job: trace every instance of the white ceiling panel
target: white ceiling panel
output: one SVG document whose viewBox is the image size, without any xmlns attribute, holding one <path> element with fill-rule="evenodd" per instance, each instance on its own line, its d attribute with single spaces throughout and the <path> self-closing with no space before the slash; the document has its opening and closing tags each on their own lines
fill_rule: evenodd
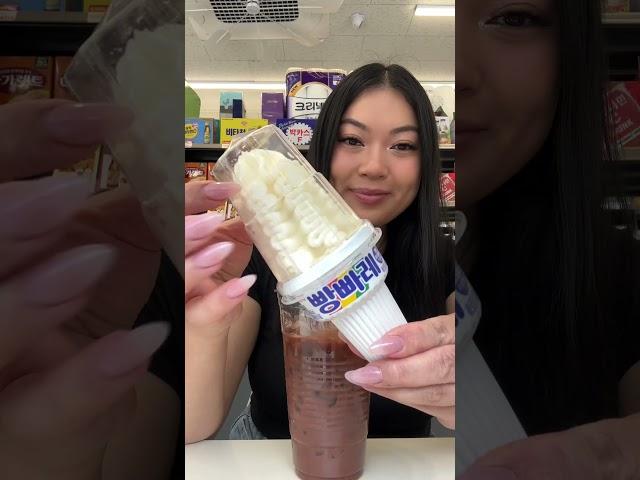
<svg viewBox="0 0 640 480">
<path fill-rule="evenodd" d="M 415 1 L 413 5 L 363 5 L 343 6 L 338 13 L 332 15 L 330 21 L 330 35 L 352 35 L 355 33 L 362 35 L 402 35 L 406 33 L 411 22 L 415 8 Z M 351 15 L 354 13 L 360 13 L 365 16 L 365 20 L 361 27 L 357 30 L 354 29 L 351 22 Z"/>
<path fill-rule="evenodd" d="M 187 21 L 186 30 L 186 77 L 191 80 L 264 81 L 283 81 L 285 70 L 291 66 L 353 69 L 367 62 L 399 63 L 407 67 L 421 80 L 433 80 L 448 81 L 454 79 L 455 33 L 455 18 L 413 17 L 416 4 L 454 4 L 452 0 L 393 1 L 389 0 L 346 0 L 338 12 L 330 16 L 330 36 L 316 47 L 305 47 L 292 40 L 224 40 L 216 45 L 214 41 L 200 42 Z M 350 17 L 353 12 L 363 13 L 366 17 L 364 24 L 357 31 L 352 27 Z"/>
</svg>

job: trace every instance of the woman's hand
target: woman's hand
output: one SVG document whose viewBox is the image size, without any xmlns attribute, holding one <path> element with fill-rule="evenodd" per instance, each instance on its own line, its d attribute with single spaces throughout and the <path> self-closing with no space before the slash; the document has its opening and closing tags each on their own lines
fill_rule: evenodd
<svg viewBox="0 0 640 480">
<path fill-rule="evenodd" d="M 625 418 L 608 420 L 585 425 L 561 432 L 530 437 L 498 448 L 483 456 L 461 476 L 459 480 L 551 480 L 574 479 L 588 480 L 629 479 L 640 478 L 640 413 Z"/>
<path fill-rule="evenodd" d="M 240 278 L 251 258 L 252 242 L 239 218 L 225 221 L 223 215 L 214 212 L 208 213 L 200 213 L 221 205 L 225 200 L 238 191 L 239 187 L 232 183 L 202 182 L 189 182 L 185 187 L 185 306 L 186 328 L 198 330 L 198 337 L 218 336 L 226 333 L 233 320 L 239 315 L 242 301 L 256 279 L 255 274 Z"/>
<path fill-rule="evenodd" d="M 346 373 L 347 380 L 371 392 L 424 412 L 437 418 L 442 425 L 451 429 L 455 428 L 455 314 L 450 314 L 410 323 L 397 327 L 389 332 L 372 346 L 372 350 L 387 357 L 356 370 Z"/>
<path fill-rule="evenodd" d="M 145 224 L 139 204 L 126 188 L 90 197 L 90 184 L 73 174 L 18 182 L 72 165 L 91 156 L 98 144 L 125 130 L 132 121 L 129 111 L 106 105 L 80 105 L 60 100 L 23 101 L 0 107 L 0 183 L 0 250 L 3 260 L 0 270 L 0 407 L 0 463 L 5 478 L 66 480 L 103 478 L 105 459 L 113 438 L 139 408 L 134 387 L 145 378 L 150 357 L 167 336 L 167 325 L 155 324 L 130 330 L 154 285 L 161 248 Z M 117 459 L 121 464 L 131 460 L 131 455 Z"/>
</svg>

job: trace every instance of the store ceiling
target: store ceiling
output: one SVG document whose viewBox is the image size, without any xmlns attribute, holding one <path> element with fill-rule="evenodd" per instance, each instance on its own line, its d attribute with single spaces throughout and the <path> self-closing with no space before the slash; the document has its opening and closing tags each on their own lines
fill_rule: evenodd
<svg viewBox="0 0 640 480">
<path fill-rule="evenodd" d="M 376 61 L 403 64 L 421 81 L 452 81 L 455 77 L 454 69 L 455 47 L 455 17 L 413 17 L 416 4 L 454 5 L 454 0 L 425 0 L 419 1 L 393 0 L 345 0 L 341 9 L 330 17 L 330 37 L 316 47 L 305 47 L 292 40 L 264 40 L 260 41 L 230 40 L 203 42 L 198 39 L 188 21 L 186 30 L 185 73 L 189 81 L 283 81 L 286 69 L 293 66 L 353 69 L 365 63 Z M 358 31 L 353 29 L 350 17 L 355 11 L 366 15 L 366 21 Z"/>
</svg>

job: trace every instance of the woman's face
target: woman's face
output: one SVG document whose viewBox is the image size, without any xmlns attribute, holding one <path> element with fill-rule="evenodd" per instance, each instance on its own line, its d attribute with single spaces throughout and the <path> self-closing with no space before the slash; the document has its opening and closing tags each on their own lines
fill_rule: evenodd
<svg viewBox="0 0 640 480">
<path fill-rule="evenodd" d="M 491 193 L 518 172 L 540 149 L 550 131 L 556 106 L 557 58 L 554 0 L 509 1 L 505 0 L 476 0 L 469 2 L 460 2 L 456 12 L 456 128 L 457 206 L 464 209 Z"/>
<path fill-rule="evenodd" d="M 331 183 L 360 218 L 369 220 L 376 226 L 384 226 L 400 214 L 413 202 L 419 187 L 421 171 L 417 120 L 412 109 L 400 93 L 390 88 L 380 88 L 366 91 L 357 98 L 344 113 L 338 135 L 338 140 L 334 148 L 331 167 Z"/>
</svg>

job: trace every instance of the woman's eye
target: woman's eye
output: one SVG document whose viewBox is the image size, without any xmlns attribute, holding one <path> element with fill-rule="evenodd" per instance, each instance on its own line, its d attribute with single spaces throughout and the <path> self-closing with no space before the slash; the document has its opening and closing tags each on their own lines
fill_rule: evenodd
<svg viewBox="0 0 640 480">
<path fill-rule="evenodd" d="M 540 18 L 532 14 L 525 12 L 507 12 L 491 18 L 486 23 L 490 25 L 495 25 L 513 28 L 525 28 L 530 27 L 539 26 L 543 23 Z"/>
<path fill-rule="evenodd" d="M 359 140 L 353 137 L 347 137 L 340 139 L 340 142 L 347 144 L 345 145 L 354 146 L 361 146 L 362 142 Z"/>
<path fill-rule="evenodd" d="M 400 144 L 395 145 L 391 148 L 401 151 L 411 151 L 416 150 L 416 146 L 412 144 L 406 143 L 402 143 Z"/>
</svg>

